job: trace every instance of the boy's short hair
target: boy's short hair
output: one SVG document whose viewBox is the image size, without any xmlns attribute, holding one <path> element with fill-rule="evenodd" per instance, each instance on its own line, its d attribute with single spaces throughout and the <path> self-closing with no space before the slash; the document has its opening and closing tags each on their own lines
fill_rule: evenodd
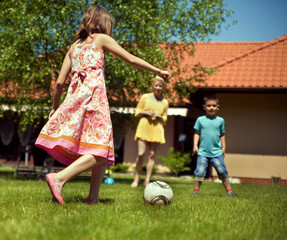
<svg viewBox="0 0 287 240">
<path fill-rule="evenodd" d="M 206 95 L 204 98 L 204 104 L 206 104 L 206 101 L 210 100 L 214 100 L 218 103 L 216 104 L 219 104 L 219 100 L 216 95 L 212 94 L 208 94 L 210 95 Z"/>
</svg>

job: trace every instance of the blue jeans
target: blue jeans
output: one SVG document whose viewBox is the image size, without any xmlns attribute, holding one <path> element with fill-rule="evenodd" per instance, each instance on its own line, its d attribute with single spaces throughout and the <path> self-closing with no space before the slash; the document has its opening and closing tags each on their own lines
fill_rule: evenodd
<svg viewBox="0 0 287 240">
<path fill-rule="evenodd" d="M 209 157 L 199 156 L 198 155 L 196 168 L 194 172 L 196 181 L 204 181 L 205 175 L 206 175 L 206 171 L 208 164 L 209 160 L 215 169 L 216 169 L 219 179 L 223 180 L 227 180 L 228 178 L 228 173 L 225 166 L 223 154 L 222 156 L 214 157 Z"/>
</svg>

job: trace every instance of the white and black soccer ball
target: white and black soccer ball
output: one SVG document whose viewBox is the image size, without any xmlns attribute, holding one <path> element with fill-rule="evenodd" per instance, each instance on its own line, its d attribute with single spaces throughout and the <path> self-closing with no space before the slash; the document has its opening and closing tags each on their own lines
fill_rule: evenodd
<svg viewBox="0 0 287 240">
<path fill-rule="evenodd" d="M 172 203 L 173 197 L 173 193 L 172 189 L 167 183 L 160 181 L 154 181 L 156 182 L 152 182 L 147 185 L 144 190 L 143 195 L 144 202 L 151 205 L 168 205 Z"/>
</svg>

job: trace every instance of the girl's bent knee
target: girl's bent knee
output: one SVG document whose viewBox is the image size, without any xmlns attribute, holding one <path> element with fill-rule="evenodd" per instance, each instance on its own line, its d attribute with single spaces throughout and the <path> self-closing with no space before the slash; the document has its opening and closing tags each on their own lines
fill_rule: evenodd
<svg viewBox="0 0 287 240">
<path fill-rule="evenodd" d="M 137 159 L 138 158 L 139 159 L 143 159 L 144 155 L 144 153 L 142 154 L 143 153 L 138 153 Z"/>
<path fill-rule="evenodd" d="M 105 159 L 107 158 L 99 157 L 95 157 L 97 156 L 94 157 L 97 163 L 97 164 L 101 164 L 109 160 Z"/>
</svg>

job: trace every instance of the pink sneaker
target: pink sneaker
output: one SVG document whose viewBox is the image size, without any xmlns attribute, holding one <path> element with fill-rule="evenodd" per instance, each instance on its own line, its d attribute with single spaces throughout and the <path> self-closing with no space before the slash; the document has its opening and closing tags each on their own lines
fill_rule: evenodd
<svg viewBox="0 0 287 240">
<path fill-rule="evenodd" d="M 63 205 L 64 203 L 64 201 L 62 197 L 60 191 L 59 193 L 55 177 L 56 174 L 54 173 L 50 173 L 46 175 L 46 180 L 48 185 L 50 189 L 52 194 L 55 201 L 58 202 Z"/>
</svg>

